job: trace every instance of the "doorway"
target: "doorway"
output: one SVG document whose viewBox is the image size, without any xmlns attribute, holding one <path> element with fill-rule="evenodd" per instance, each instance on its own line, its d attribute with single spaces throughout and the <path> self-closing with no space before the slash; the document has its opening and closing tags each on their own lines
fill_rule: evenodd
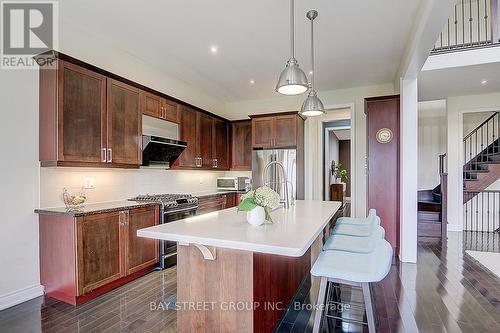
<svg viewBox="0 0 500 333">
<path fill-rule="evenodd" d="M 332 200 L 339 200 L 345 202 L 350 202 L 351 194 L 351 119 L 344 119 L 333 121 L 323 122 L 323 133 L 324 137 L 323 144 L 323 200 L 329 201 Z"/>
</svg>

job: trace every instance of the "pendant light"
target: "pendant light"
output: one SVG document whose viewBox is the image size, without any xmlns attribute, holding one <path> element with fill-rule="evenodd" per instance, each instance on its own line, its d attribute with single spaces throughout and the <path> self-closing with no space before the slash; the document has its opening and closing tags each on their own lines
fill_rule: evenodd
<svg viewBox="0 0 500 333">
<path fill-rule="evenodd" d="M 308 96 L 302 105 L 301 114 L 308 117 L 321 115 L 325 112 L 323 104 L 317 96 L 314 85 L 314 77 L 316 73 L 314 67 L 314 32 L 313 25 L 314 19 L 318 16 L 318 12 L 314 10 L 307 11 L 306 17 L 311 21 L 311 68 L 312 72 L 311 79 L 311 88 L 309 92 Z"/>
<path fill-rule="evenodd" d="M 287 61 L 285 69 L 281 73 L 277 84 L 275 90 L 279 93 L 286 95 L 294 95 L 301 94 L 307 91 L 309 87 L 307 76 L 300 68 L 298 62 L 295 58 L 294 32 L 294 17 L 295 13 L 294 4 L 294 0 L 290 0 L 290 50 L 291 54 L 290 59 Z"/>
</svg>

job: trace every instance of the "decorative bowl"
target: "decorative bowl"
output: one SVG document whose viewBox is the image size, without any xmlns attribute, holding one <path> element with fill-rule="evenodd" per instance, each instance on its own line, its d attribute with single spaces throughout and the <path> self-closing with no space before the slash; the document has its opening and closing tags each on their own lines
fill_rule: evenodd
<svg viewBox="0 0 500 333">
<path fill-rule="evenodd" d="M 83 188 L 81 191 L 74 193 L 70 193 L 67 188 L 63 188 L 63 200 L 67 209 L 70 210 L 77 210 L 83 208 L 85 203 L 87 199 L 87 196 L 83 190 Z"/>
</svg>

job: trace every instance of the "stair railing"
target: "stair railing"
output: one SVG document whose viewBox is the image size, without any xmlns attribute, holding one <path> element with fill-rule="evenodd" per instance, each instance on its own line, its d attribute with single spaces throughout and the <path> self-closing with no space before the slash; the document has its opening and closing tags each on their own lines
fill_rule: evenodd
<svg viewBox="0 0 500 333">
<path fill-rule="evenodd" d="M 488 190 L 478 191 L 464 190 L 464 196 L 469 197 L 464 206 L 464 231 L 485 232 L 499 232 L 500 228 L 500 190 Z"/>
<path fill-rule="evenodd" d="M 489 156 L 499 151 L 500 147 L 498 147 L 498 139 L 500 135 L 500 112 L 495 112 L 467 135 L 463 138 L 464 160 L 464 180 L 471 179 L 467 171 L 475 171 L 480 170 L 479 164 L 482 162 L 487 162 Z"/>
</svg>

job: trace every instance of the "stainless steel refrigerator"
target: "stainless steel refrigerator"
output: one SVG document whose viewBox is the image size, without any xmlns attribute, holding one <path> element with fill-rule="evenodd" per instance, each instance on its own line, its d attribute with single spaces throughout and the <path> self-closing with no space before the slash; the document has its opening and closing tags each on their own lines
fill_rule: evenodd
<svg viewBox="0 0 500 333">
<path fill-rule="evenodd" d="M 272 165 L 269 169 L 268 174 L 267 184 L 265 184 L 266 180 L 264 180 L 264 171 L 267 164 L 273 161 L 277 161 L 282 163 L 286 171 L 289 193 L 291 193 L 295 199 L 303 199 L 303 182 L 302 167 L 297 162 L 297 149 L 260 149 L 258 150 L 253 150 L 252 161 L 252 187 L 255 189 L 261 186 L 266 185 L 272 188 L 279 193 L 283 201 L 285 198 L 285 183 L 282 172 L 276 164 Z"/>
</svg>

